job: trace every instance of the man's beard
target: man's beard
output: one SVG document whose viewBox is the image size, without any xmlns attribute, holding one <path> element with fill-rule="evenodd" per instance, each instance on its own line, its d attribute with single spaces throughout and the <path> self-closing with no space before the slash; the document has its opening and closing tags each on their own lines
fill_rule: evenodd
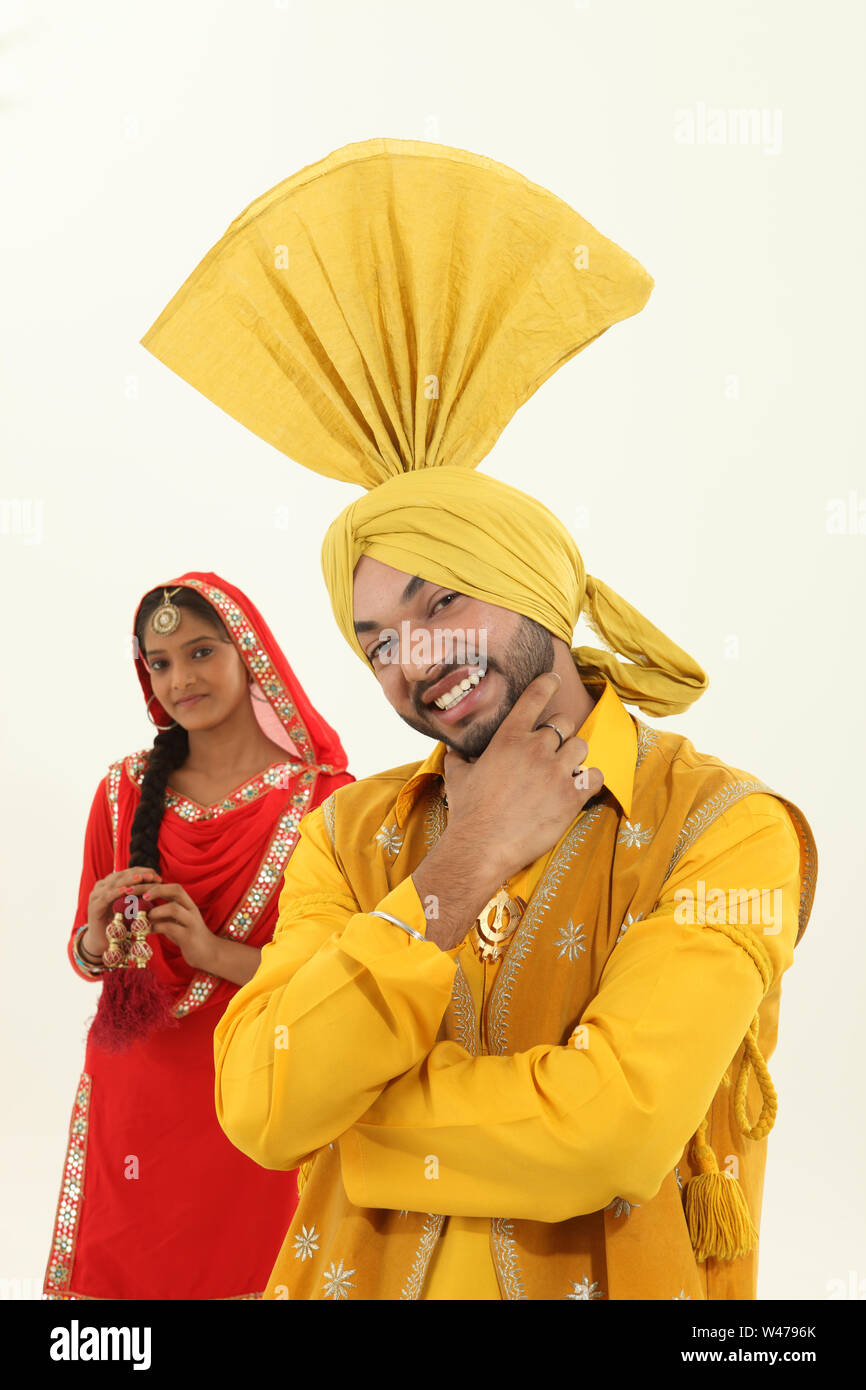
<svg viewBox="0 0 866 1390">
<path fill-rule="evenodd" d="M 553 668 L 555 654 L 551 633 L 532 618 L 521 616 L 520 625 L 502 661 L 487 656 L 487 671 L 498 671 L 506 682 L 506 692 L 497 710 L 483 721 L 478 719 L 464 732 L 449 733 L 447 727 L 431 727 L 425 719 L 420 695 L 414 698 L 419 720 L 400 715 L 409 726 L 426 736 L 436 738 L 468 759 L 475 759 L 481 756 L 495 733 L 517 700 L 532 680 Z"/>
</svg>

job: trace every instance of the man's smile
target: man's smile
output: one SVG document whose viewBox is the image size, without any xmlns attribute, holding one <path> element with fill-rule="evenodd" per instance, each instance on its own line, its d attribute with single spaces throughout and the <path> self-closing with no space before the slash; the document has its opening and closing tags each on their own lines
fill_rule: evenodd
<svg viewBox="0 0 866 1390">
<path fill-rule="evenodd" d="M 450 676 L 433 689 L 441 693 L 433 700 L 425 696 L 425 715 L 445 723 L 454 723 L 475 712 L 486 696 L 488 667 L 483 675 L 476 668 L 469 674 Z M 447 703 L 443 708 L 437 701 L 446 699 Z"/>
</svg>

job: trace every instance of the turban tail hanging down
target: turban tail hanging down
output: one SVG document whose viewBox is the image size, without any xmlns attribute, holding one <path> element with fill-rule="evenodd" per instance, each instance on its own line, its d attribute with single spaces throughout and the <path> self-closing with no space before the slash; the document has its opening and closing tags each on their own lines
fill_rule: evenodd
<svg viewBox="0 0 866 1390">
<path fill-rule="evenodd" d="M 325 536 L 321 562 L 337 624 L 354 651 L 369 665 L 353 629 L 353 570 L 362 554 L 534 619 L 568 644 L 581 613 L 608 650 L 578 647 L 574 657 L 581 672 L 606 676 L 622 699 L 656 716 L 685 710 L 706 688 L 708 678 L 695 661 L 611 588 L 585 572 L 580 552 L 566 528 L 542 503 L 476 469 L 515 412 L 560 366 L 619 321 L 641 311 L 654 283 L 640 264 L 553 194 L 492 159 L 437 144 L 381 138 L 350 144 L 296 173 L 251 203 L 203 259 L 141 341 L 150 352 L 243 425 L 306 468 L 368 489 L 336 518 Z"/>
</svg>

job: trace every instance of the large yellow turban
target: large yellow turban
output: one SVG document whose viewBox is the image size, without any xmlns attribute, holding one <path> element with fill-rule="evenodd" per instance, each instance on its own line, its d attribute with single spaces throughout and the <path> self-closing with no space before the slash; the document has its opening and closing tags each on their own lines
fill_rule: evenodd
<svg viewBox="0 0 866 1390">
<path fill-rule="evenodd" d="M 473 153 L 427 142 L 375 139 L 345 146 L 280 183 L 249 206 L 210 250 L 141 341 L 148 350 L 246 427 L 310 470 L 358 484 L 369 491 L 344 509 L 327 531 L 321 554 L 324 576 L 337 622 L 351 647 L 368 664 L 353 629 L 352 591 L 354 568 L 361 554 L 535 619 L 568 644 L 581 612 L 608 649 L 573 648 L 581 672 L 607 676 L 622 699 L 658 716 L 683 710 L 706 688 L 707 676 L 691 658 L 613 590 L 585 571 L 580 551 L 563 525 L 539 500 L 475 470 L 514 413 L 556 369 L 616 323 L 644 307 L 654 282 L 639 263 L 554 195 L 505 166 Z"/>
</svg>

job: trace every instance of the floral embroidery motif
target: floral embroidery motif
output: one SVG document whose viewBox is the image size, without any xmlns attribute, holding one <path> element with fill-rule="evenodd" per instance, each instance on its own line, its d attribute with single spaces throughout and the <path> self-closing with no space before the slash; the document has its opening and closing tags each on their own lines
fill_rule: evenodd
<svg viewBox="0 0 866 1390">
<path fill-rule="evenodd" d="M 641 1204 L 628 1202 L 625 1198 L 617 1197 L 612 1200 L 604 1210 L 612 1211 L 615 1218 L 625 1215 L 628 1219 L 632 1208 L 638 1208 Z"/>
<path fill-rule="evenodd" d="M 315 1251 L 319 1250 L 319 1234 L 314 1223 L 309 1230 L 303 1225 L 299 1234 L 294 1237 L 295 1257 L 303 1262 L 307 1259 L 312 1259 Z"/>
<path fill-rule="evenodd" d="M 554 945 L 560 948 L 558 952 L 558 958 L 566 957 L 569 961 L 574 962 L 578 957 L 580 953 L 585 951 L 585 939 L 582 922 L 576 927 L 569 917 L 567 926 L 560 928 L 559 933 Z"/>
<path fill-rule="evenodd" d="M 402 836 L 396 824 L 392 827 L 382 826 L 376 834 L 376 840 L 387 854 L 393 858 L 398 854 L 402 846 Z"/>
<path fill-rule="evenodd" d="M 634 916 L 629 912 L 619 930 L 618 935 L 614 944 L 617 945 L 624 935 L 630 925 L 632 925 L 637 921 L 642 919 L 643 914 L 639 912 Z"/>
<path fill-rule="evenodd" d="M 674 1170 L 675 1177 L 679 1190 L 682 1191 L 683 1189 L 683 1184 L 679 1170 L 678 1165 Z"/>
<path fill-rule="evenodd" d="M 605 1297 L 604 1292 L 599 1289 L 597 1281 L 589 1282 L 586 1275 L 581 1282 L 570 1281 L 573 1291 L 565 1296 L 567 1300 L 585 1300 L 600 1299 Z"/>
<path fill-rule="evenodd" d="M 691 1296 L 685 1295 L 682 1287 L 678 1295 L 673 1296 L 671 1301 L 684 1300 L 691 1301 Z"/>
<path fill-rule="evenodd" d="M 332 1261 L 329 1269 L 324 1276 L 323 1285 L 325 1292 L 325 1299 L 332 1299 L 336 1301 L 349 1298 L 348 1288 L 355 1287 L 355 1283 L 349 1276 L 356 1272 L 355 1268 L 345 1269 L 341 1258 L 338 1266 Z"/>
<path fill-rule="evenodd" d="M 640 821 L 634 824 L 630 821 L 626 820 L 624 827 L 620 830 L 617 843 L 623 845 L 627 848 L 641 847 L 649 842 L 652 838 L 653 832 L 651 828 L 643 829 Z"/>
<path fill-rule="evenodd" d="M 81 1073 L 70 1125 L 67 1151 L 46 1278 L 46 1294 L 55 1298 L 72 1298 L 68 1291 L 82 1206 L 92 1080 L 88 1073 Z"/>
</svg>

